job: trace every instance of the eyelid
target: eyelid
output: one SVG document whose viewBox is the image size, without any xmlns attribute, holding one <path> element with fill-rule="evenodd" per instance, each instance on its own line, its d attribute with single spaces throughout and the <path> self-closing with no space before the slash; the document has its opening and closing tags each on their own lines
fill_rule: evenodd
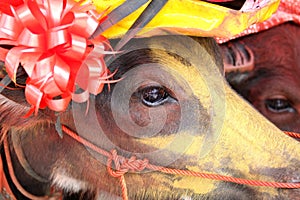
<svg viewBox="0 0 300 200">
<path fill-rule="evenodd" d="M 274 95 L 267 98 L 268 99 L 278 99 L 287 100 L 288 102 L 288 98 L 286 96 L 282 95 Z"/>
</svg>

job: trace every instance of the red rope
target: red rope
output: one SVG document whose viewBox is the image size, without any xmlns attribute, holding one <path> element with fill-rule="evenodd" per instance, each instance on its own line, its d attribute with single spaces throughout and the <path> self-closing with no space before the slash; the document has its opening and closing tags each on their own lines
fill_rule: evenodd
<svg viewBox="0 0 300 200">
<path fill-rule="evenodd" d="M 291 137 L 295 138 L 296 139 L 300 139 L 300 133 L 291 132 L 287 131 L 284 131 L 284 133 Z"/>
<path fill-rule="evenodd" d="M 124 176 L 127 172 L 143 171 L 145 168 L 169 174 L 173 174 L 178 175 L 199 177 L 209 179 L 224 181 L 254 186 L 261 186 L 278 188 L 282 188 L 291 189 L 300 188 L 300 183 L 271 182 L 267 181 L 251 180 L 215 174 L 196 172 L 188 170 L 175 169 L 154 165 L 150 164 L 147 159 L 142 160 L 138 159 L 134 156 L 128 159 L 118 155 L 116 150 L 113 150 L 110 152 L 104 150 L 77 135 L 77 134 L 66 127 L 62 125 L 62 130 L 71 137 L 80 143 L 88 147 L 98 153 L 107 157 L 107 170 L 109 174 L 113 177 L 119 178 L 120 183 L 121 187 L 122 195 L 123 200 L 128 200 L 127 188 Z M 297 138 L 300 138 L 299 134 L 288 132 L 284 132 L 291 136 L 297 136 Z M 112 164 L 114 161 L 115 170 L 112 169 Z"/>
</svg>

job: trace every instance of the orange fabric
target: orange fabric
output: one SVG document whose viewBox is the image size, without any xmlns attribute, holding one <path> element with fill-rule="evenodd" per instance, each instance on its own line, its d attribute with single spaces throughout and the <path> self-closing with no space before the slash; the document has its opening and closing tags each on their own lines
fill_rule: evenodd
<svg viewBox="0 0 300 200">
<path fill-rule="evenodd" d="M 273 27 L 290 21 L 300 25 L 300 0 L 281 0 L 278 9 L 268 20 L 251 25 L 251 26 L 239 34 L 236 35 L 232 37 L 224 38 L 217 38 L 218 43 L 223 43 L 236 38 L 267 30 Z"/>
</svg>

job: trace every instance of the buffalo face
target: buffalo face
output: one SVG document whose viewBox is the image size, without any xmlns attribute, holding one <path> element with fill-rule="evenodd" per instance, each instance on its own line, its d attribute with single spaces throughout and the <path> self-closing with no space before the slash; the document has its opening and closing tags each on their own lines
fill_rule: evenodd
<svg viewBox="0 0 300 200">
<path fill-rule="evenodd" d="M 60 123 L 77 132 L 82 137 L 108 152 L 114 150 L 124 158 L 136 157 L 141 160 L 146 159 L 153 165 L 196 172 L 211 173 L 253 180 L 284 182 L 298 182 L 300 174 L 299 167 L 300 148 L 296 141 L 283 134 L 237 95 L 225 82 L 222 75 L 222 60 L 212 39 L 206 38 L 196 39 L 180 36 L 163 36 L 144 39 L 137 39 L 128 43 L 124 50 L 108 59 L 109 68 L 113 72 L 117 70 L 114 78 L 119 81 L 106 87 L 103 92 L 96 96 L 92 96 L 86 104 L 72 103 L 68 111 L 60 115 Z M 76 192 L 88 190 L 105 199 L 118 199 L 121 195 L 121 189 L 117 178 L 110 176 L 107 170 L 107 156 L 102 155 L 75 141 L 67 135 L 60 138 L 54 126 L 56 116 L 50 114 L 45 110 L 40 116 L 12 121 L 2 117 L 3 125 L 10 134 L 22 137 L 20 144 L 27 156 L 29 162 L 39 174 L 50 179 L 52 184 L 69 192 Z M 277 199 L 296 198 L 299 194 L 299 190 L 277 189 L 270 187 L 256 187 L 197 177 L 171 174 L 146 168 L 124 174 L 130 199 Z M 11 100 L 2 98 L 3 105 L 10 105 L 26 111 L 26 107 L 15 105 Z M 22 116 L 22 112 L 6 114 L 10 116 Z M 39 166 L 33 165 L 40 162 Z"/>
</svg>

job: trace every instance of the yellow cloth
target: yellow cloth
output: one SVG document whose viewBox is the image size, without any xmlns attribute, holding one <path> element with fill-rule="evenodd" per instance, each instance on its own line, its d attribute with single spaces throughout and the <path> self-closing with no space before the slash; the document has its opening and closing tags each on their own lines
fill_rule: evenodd
<svg viewBox="0 0 300 200">
<path fill-rule="evenodd" d="M 241 11 L 235 10 L 198 0 L 169 0 L 167 3 L 148 25 L 144 28 L 141 34 L 146 35 L 157 34 L 159 30 L 172 31 L 182 34 L 197 36 L 222 37 L 230 37 L 239 33 L 255 23 L 263 21 L 270 17 L 276 10 L 279 4 L 279 0 L 270 0 L 268 1 L 264 0 L 263 6 L 258 9 L 252 9 L 245 11 Z M 144 9 L 146 5 L 145 5 L 103 33 L 105 37 L 112 38 L 121 37 L 133 23 Z M 98 12 L 102 12 L 108 8 L 108 12 L 112 10 L 124 2 L 126 0 L 93 0 L 93 3 L 96 7 Z"/>
</svg>

